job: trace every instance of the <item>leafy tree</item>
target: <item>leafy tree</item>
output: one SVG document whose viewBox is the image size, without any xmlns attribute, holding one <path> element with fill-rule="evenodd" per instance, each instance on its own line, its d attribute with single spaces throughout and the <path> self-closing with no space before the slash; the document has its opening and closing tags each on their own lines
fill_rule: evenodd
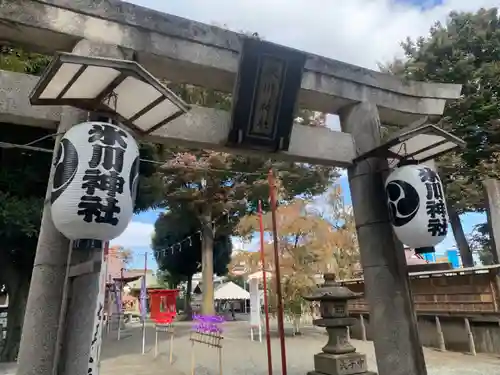
<svg viewBox="0 0 500 375">
<path fill-rule="evenodd" d="M 16 358 L 24 314 L 25 303 L 29 289 L 29 285 L 37 241 L 48 170 L 51 161 L 50 154 L 34 154 L 11 149 L 0 149 L 0 240 L 2 244 L 0 251 L 0 284 L 4 285 L 9 298 L 6 342 L 0 355 L 0 361 L 11 361 Z M 47 133 L 43 130 L 36 129 L 28 133 L 25 128 L 8 124 L 1 124 L 0 131 L 2 141 L 7 140 L 11 142 L 24 144 Z M 49 141 L 42 141 L 39 146 L 43 147 Z"/>
<path fill-rule="evenodd" d="M 118 245 L 119 246 L 113 246 L 109 247 L 108 253 L 108 257 L 114 257 L 115 259 L 119 259 L 122 263 L 124 268 L 130 264 L 132 262 L 133 258 L 133 253 L 131 249 L 128 249 Z"/>
<path fill-rule="evenodd" d="M 0 43 L 0 69 L 3 70 L 29 74 L 40 75 L 46 67 L 51 62 L 51 57 L 35 53 L 28 52 L 20 48 L 17 48 L 13 46 Z"/>
<path fill-rule="evenodd" d="M 278 233 L 281 281 L 285 314 L 295 322 L 295 330 L 299 331 L 300 318 L 303 308 L 307 305 L 302 296 L 309 293 L 317 283 L 316 276 L 326 272 L 334 272 L 342 277 L 348 277 L 352 274 L 353 266 L 359 259 L 355 234 L 354 222 L 350 213 L 344 206 L 340 188 L 334 187 L 329 200 L 331 205 L 328 215 L 310 207 L 310 202 L 305 200 L 296 200 L 277 209 L 277 229 Z M 239 225 L 239 233 L 244 236 L 249 236 L 259 230 L 259 223 L 258 216 L 253 215 L 243 218 Z M 248 253 L 245 257 L 240 258 L 239 263 L 247 262 L 246 266 L 252 273 L 261 268 L 258 259 L 258 253 Z M 274 253 L 274 245 L 271 241 L 264 246 L 266 269 L 275 270 Z M 263 216 L 264 228 L 266 235 L 270 235 L 272 228 L 271 212 Z M 270 286 L 272 299 L 275 299 L 275 279 Z"/>
<path fill-rule="evenodd" d="M 211 282 L 213 275 L 213 238 L 218 235 L 230 235 L 241 217 L 250 212 L 255 212 L 259 198 L 267 202 L 269 190 L 267 182 L 267 173 L 272 166 L 278 171 L 280 201 L 287 202 L 299 195 L 309 197 L 323 193 L 336 173 L 333 168 L 288 162 L 275 162 L 259 157 L 251 157 L 204 150 L 168 149 L 163 159 L 168 160 L 164 167 L 164 197 L 163 206 L 168 209 L 186 210 L 195 214 L 202 226 L 202 268 L 204 284 L 202 310 L 204 314 L 214 314 L 213 294 L 214 290 Z M 188 102 L 208 107 L 230 110 L 230 96 L 218 92 L 185 85 L 171 87 Z M 308 112 L 303 111 L 298 114 L 303 117 L 301 121 L 314 126 L 319 126 L 323 123 L 320 116 L 315 116 L 313 120 Z"/>
<path fill-rule="evenodd" d="M 481 264 L 486 265 L 490 265 L 494 264 L 494 260 L 492 252 L 491 245 L 490 237 L 488 227 L 486 223 L 482 224 L 476 225 L 473 231 L 469 237 L 469 242 L 471 246 L 472 251 L 478 253 Z"/>
<path fill-rule="evenodd" d="M 161 214 L 155 223 L 155 232 L 152 239 L 152 247 L 155 252 L 155 256 L 160 270 L 168 274 L 170 279 L 178 284 L 182 281 L 187 281 L 185 297 L 185 312 L 190 317 L 191 303 L 192 279 L 193 275 L 201 270 L 201 263 L 202 243 L 199 235 L 201 228 L 200 222 L 195 215 L 188 211 L 174 212 L 171 211 L 164 214 Z M 227 267 L 230 261 L 232 249 L 231 238 L 227 235 L 215 236 L 213 256 L 214 272 L 219 275 L 226 275 L 228 271 Z M 202 290 L 206 288 L 204 283 Z"/>
<path fill-rule="evenodd" d="M 228 282 L 232 282 L 248 291 L 249 289 L 249 287 L 245 280 L 244 276 L 240 275 L 234 275 L 230 274 L 227 276 L 227 280 Z"/>
<path fill-rule="evenodd" d="M 1 148 L 0 153 L 0 238 L 2 245 L 0 252 L 0 288 L 5 288 L 9 296 L 8 321 L 6 342 L 0 354 L 0 361 L 13 361 L 17 355 L 23 321 L 25 305 L 27 298 L 40 225 L 42 211 L 51 159 L 51 155 L 47 153 L 14 149 Z M 51 59 L 45 56 L 26 52 L 18 48 L 0 46 L 0 69 L 17 71 L 32 74 L 40 74 Z M 54 143 L 51 132 L 45 129 L 9 124 L 0 124 L 0 141 L 18 144 L 25 144 L 38 140 L 34 145 L 43 148 L 53 149 Z M 140 177 L 139 190 L 135 207 L 136 211 L 145 210 L 157 204 L 158 195 L 161 191 L 161 178 L 153 164 L 142 163 L 140 167 Z M 141 146 L 141 158 L 156 159 L 158 152 L 156 147 L 147 144 Z"/>
<path fill-rule="evenodd" d="M 348 279 L 354 277 L 359 268 L 360 255 L 356 227 L 353 210 L 351 206 L 346 205 L 343 192 L 340 185 L 334 185 L 327 196 L 327 204 L 317 213 L 332 225 L 332 229 L 329 238 L 329 242 L 326 244 L 324 252 L 321 253 L 323 257 L 319 264 L 324 266 L 320 270 L 321 273 L 335 273 L 339 279 Z"/>
<path fill-rule="evenodd" d="M 169 273 L 168 271 L 162 270 L 158 270 L 157 273 L 157 281 L 158 285 L 164 287 L 168 289 L 177 289 L 182 280 L 178 277 Z"/>
<path fill-rule="evenodd" d="M 497 156 L 500 149 L 500 108 L 498 101 L 500 90 L 500 24 L 496 7 L 491 9 L 481 9 L 475 13 L 451 12 L 445 25 L 437 22 L 430 30 L 430 35 L 413 40 L 408 39 L 402 44 L 407 60 L 395 62 L 385 69 L 413 80 L 463 84 L 462 96 L 457 100 L 447 104 L 440 125 L 466 141 L 468 146 L 462 153 L 441 158 L 437 163 L 446 186 L 450 218 L 456 241 L 465 265 L 472 265 L 472 255 L 459 219 L 459 214 L 470 211 L 480 211 L 485 210 L 481 181 L 485 177 L 497 178 L 499 169 L 488 167 L 497 163 Z"/>
<path fill-rule="evenodd" d="M 230 272 L 235 273 L 235 271 L 240 272 L 244 274 L 249 274 L 261 268 L 260 263 L 260 252 L 255 252 L 243 251 L 241 250 L 237 252 L 233 252 L 229 266 Z M 244 217 L 243 221 L 247 220 Z M 241 231 L 241 229 L 238 230 Z"/>
</svg>

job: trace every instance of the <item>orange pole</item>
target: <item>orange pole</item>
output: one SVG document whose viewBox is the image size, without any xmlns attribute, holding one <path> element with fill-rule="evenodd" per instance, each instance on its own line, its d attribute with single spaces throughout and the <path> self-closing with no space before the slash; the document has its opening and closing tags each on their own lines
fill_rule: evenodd
<svg viewBox="0 0 500 375">
<path fill-rule="evenodd" d="M 272 367 L 272 356 L 270 335 L 269 318 L 268 304 L 267 285 L 267 280 L 265 268 L 264 243 L 264 231 L 262 209 L 262 205 L 260 199 L 258 203 L 258 208 L 260 231 L 260 259 L 262 268 L 263 282 L 264 305 L 265 317 L 266 339 L 267 350 L 268 364 L 268 375 L 272 375 L 273 370 Z"/>
<path fill-rule="evenodd" d="M 279 260 L 279 248 L 277 230 L 277 226 L 276 209 L 277 209 L 275 180 L 273 171 L 270 168 L 268 175 L 268 181 L 270 189 L 270 198 L 272 218 L 272 226 L 274 251 L 275 271 L 276 283 L 277 305 L 277 310 L 278 330 L 280 341 L 282 369 L 282 375 L 287 375 L 286 354 L 284 331 L 284 311 L 281 287 L 281 280 Z"/>
</svg>

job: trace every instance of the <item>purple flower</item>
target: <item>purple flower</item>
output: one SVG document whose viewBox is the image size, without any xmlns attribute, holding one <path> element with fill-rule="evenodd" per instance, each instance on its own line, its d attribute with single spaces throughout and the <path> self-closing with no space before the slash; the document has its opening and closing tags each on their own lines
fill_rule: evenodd
<svg viewBox="0 0 500 375">
<path fill-rule="evenodd" d="M 202 332 L 207 333 L 222 333 L 222 328 L 218 325 L 224 322 L 224 317 L 215 315 L 214 316 L 210 315 L 202 316 L 204 315 L 193 314 L 193 319 L 195 322 L 192 327 L 193 330 Z"/>
</svg>

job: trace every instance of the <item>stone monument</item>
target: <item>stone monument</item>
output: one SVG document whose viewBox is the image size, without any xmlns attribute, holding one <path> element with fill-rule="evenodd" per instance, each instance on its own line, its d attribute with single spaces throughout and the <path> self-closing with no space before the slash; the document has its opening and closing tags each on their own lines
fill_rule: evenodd
<svg viewBox="0 0 500 375">
<path fill-rule="evenodd" d="M 303 297 L 309 301 L 319 301 L 320 307 L 321 318 L 313 321 L 313 324 L 320 327 L 325 327 L 328 335 L 328 342 L 322 349 L 322 353 L 319 353 L 314 356 L 314 371 L 309 372 L 308 375 L 376 375 L 376 373 L 367 370 L 366 354 L 357 353 L 355 348 L 349 341 L 348 327 L 355 325 L 355 318 L 349 317 L 348 304 L 348 300 L 360 298 L 362 294 L 355 293 L 337 283 L 335 275 L 330 273 L 324 275 L 324 282 L 323 286 L 317 289 L 310 295 Z"/>
</svg>

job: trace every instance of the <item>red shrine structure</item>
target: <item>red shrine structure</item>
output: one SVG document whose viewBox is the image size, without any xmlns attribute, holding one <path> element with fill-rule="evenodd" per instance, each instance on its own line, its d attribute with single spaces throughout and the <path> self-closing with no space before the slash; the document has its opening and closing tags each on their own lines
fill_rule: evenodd
<svg viewBox="0 0 500 375">
<path fill-rule="evenodd" d="M 176 316 L 176 300 L 180 290 L 156 289 L 158 290 L 148 290 L 150 311 L 150 318 L 157 323 L 162 324 L 167 324 L 172 323 Z"/>
</svg>

